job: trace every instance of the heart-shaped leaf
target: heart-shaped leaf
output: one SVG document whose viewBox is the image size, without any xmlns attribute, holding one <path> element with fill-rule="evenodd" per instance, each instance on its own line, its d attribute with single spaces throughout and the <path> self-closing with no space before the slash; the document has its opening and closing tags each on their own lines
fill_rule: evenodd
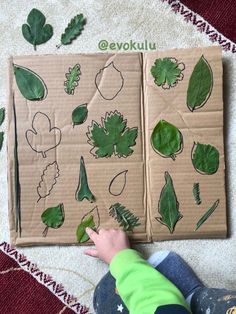
<svg viewBox="0 0 236 314">
<path fill-rule="evenodd" d="M 46 87 L 42 79 L 35 73 L 31 70 L 17 65 L 14 65 L 14 72 L 16 80 L 17 85 L 23 97 L 27 99 L 32 101 L 37 100 L 41 100 L 45 98 L 46 96 L 47 90 L 46 92 Z"/>
<path fill-rule="evenodd" d="M 72 118 L 73 126 L 82 124 L 83 123 L 86 121 L 88 114 L 87 104 L 82 104 L 75 108 L 72 113 Z"/>
<path fill-rule="evenodd" d="M 46 236 L 48 229 L 48 228 L 52 228 L 56 229 L 62 226 L 63 223 L 65 218 L 64 210 L 64 206 L 62 203 L 58 205 L 57 206 L 48 208 L 42 213 L 41 218 L 42 222 L 46 225 L 46 227 L 43 233 L 44 236 Z"/>
<path fill-rule="evenodd" d="M 211 68 L 209 64 L 202 54 L 202 56 L 201 57 L 195 66 L 190 78 L 187 93 L 187 105 L 190 111 L 193 111 L 197 109 L 202 107 L 207 101 L 210 96 L 212 90 L 213 84 L 213 76 Z"/>
<path fill-rule="evenodd" d="M 157 124 L 153 130 L 151 137 L 151 144 L 155 152 L 159 154 L 163 157 L 167 157 L 171 158 L 175 160 L 177 154 L 181 153 L 183 148 L 183 139 L 182 134 L 177 127 L 164 120 L 160 120 Z"/>
<path fill-rule="evenodd" d="M 194 143 L 194 145 L 192 151 L 192 162 L 194 167 L 196 171 L 202 174 L 212 175 L 212 174 L 216 173 L 219 167 L 219 151 L 213 146 L 209 144 Z"/>
</svg>

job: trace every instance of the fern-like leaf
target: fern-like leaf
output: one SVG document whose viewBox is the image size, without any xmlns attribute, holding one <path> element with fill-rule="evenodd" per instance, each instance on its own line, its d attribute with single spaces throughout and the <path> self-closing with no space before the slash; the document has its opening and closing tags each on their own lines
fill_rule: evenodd
<svg viewBox="0 0 236 314">
<path fill-rule="evenodd" d="M 193 186 L 193 193 L 194 199 L 196 204 L 199 205 L 201 204 L 200 189 L 199 183 L 194 183 Z"/>
<path fill-rule="evenodd" d="M 80 79 L 80 73 L 81 75 L 80 66 L 81 65 L 77 64 L 76 65 L 69 69 L 68 73 L 65 74 L 66 78 L 66 80 L 64 83 L 64 89 L 67 94 L 72 95 L 74 94 L 74 91 L 77 86 Z"/>
<path fill-rule="evenodd" d="M 139 218 L 137 217 L 121 204 L 120 203 L 116 203 L 109 208 L 109 215 L 114 218 L 118 222 L 120 227 L 124 227 L 122 228 L 126 231 L 133 231 L 134 228 L 140 225 L 139 220 Z"/>
</svg>

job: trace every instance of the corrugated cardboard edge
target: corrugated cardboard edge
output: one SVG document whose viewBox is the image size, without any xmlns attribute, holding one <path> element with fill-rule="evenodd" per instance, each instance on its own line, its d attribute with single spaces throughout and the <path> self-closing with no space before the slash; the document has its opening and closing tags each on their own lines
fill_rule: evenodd
<svg viewBox="0 0 236 314">
<path fill-rule="evenodd" d="M 8 60 L 8 96 L 7 111 L 8 115 L 7 128 L 7 161 L 8 167 L 7 171 L 8 191 L 8 210 L 9 218 L 10 238 L 11 244 L 16 244 L 16 240 L 17 236 L 15 225 L 16 218 L 15 209 L 15 197 L 16 197 L 14 189 L 14 171 L 11 170 L 14 168 L 14 159 L 11 157 L 14 156 L 14 125 L 13 110 L 12 106 L 13 102 L 13 91 L 12 93 L 13 73 L 12 69 L 13 61 L 13 57 L 11 56 Z"/>
</svg>

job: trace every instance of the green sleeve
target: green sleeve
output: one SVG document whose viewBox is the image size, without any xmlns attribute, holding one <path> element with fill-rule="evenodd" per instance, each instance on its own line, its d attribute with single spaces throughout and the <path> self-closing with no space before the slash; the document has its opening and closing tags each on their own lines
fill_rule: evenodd
<svg viewBox="0 0 236 314">
<path fill-rule="evenodd" d="M 116 286 L 120 296 L 124 302 L 131 314 L 153 314 L 159 306 L 163 305 L 172 304 L 183 305 L 188 311 L 189 309 L 184 298 L 178 288 L 167 279 L 144 260 L 137 251 L 130 249 L 125 249 L 116 254 L 110 265 L 110 272 L 116 280 Z"/>
</svg>

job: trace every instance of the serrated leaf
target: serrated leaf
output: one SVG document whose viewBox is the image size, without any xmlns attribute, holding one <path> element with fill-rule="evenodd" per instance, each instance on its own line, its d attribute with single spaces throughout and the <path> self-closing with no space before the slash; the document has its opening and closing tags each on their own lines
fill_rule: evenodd
<svg viewBox="0 0 236 314">
<path fill-rule="evenodd" d="M 86 199 L 91 202 L 91 203 L 95 201 L 95 197 L 92 193 L 88 185 L 88 181 L 87 176 L 85 165 L 83 157 L 81 155 L 80 164 L 80 171 L 79 182 L 75 195 L 76 200 L 78 201 L 82 201 L 85 199 Z"/>
<path fill-rule="evenodd" d="M 4 132 L 0 132 L 0 152 L 2 149 L 4 137 Z"/>
<path fill-rule="evenodd" d="M 54 207 L 50 207 L 48 208 L 42 213 L 41 218 L 42 222 L 46 225 L 46 227 L 43 233 L 44 236 L 46 236 L 48 229 L 48 228 L 52 228 L 56 229 L 62 226 L 65 217 L 64 212 L 64 206 L 62 203 Z"/>
<path fill-rule="evenodd" d="M 167 157 L 171 158 L 175 160 L 177 154 L 181 153 L 183 148 L 183 138 L 181 133 L 179 129 L 165 120 L 160 120 L 157 124 L 153 130 L 151 137 L 151 144 L 155 152 L 159 154 L 163 157 Z"/>
<path fill-rule="evenodd" d="M 218 206 L 220 201 L 219 202 L 219 198 L 206 212 L 200 219 L 197 223 L 196 226 L 195 230 L 196 232 L 207 219 L 208 219 Z"/>
<path fill-rule="evenodd" d="M 219 167 L 219 151 L 213 146 L 209 144 L 194 143 L 194 145 L 192 151 L 192 162 L 194 167 L 196 171 L 202 174 L 212 175 L 212 174 L 216 173 Z"/>
<path fill-rule="evenodd" d="M 95 228 L 95 224 L 94 219 L 92 214 L 91 216 L 84 220 L 78 225 L 76 233 L 77 239 L 77 240 L 79 243 L 83 243 L 89 240 L 89 236 L 87 234 L 85 230 L 87 227 L 94 228 Z"/>
<path fill-rule="evenodd" d="M 136 127 L 131 128 L 127 127 L 127 121 L 123 117 L 117 110 L 113 112 L 107 113 L 105 119 L 102 119 L 102 123 L 100 126 L 97 122 L 93 121 L 91 126 L 89 127 L 89 131 L 87 134 L 88 139 L 89 139 L 88 143 L 93 146 L 91 153 L 95 155 L 95 157 L 99 158 L 106 157 L 111 157 L 113 154 L 119 157 L 126 157 L 130 156 L 133 152 L 132 146 L 136 145 L 136 140 L 138 133 L 138 128 Z M 92 151 L 96 148 L 95 152 Z"/>
<path fill-rule="evenodd" d="M 178 62 L 175 58 L 171 58 L 167 57 L 162 59 L 160 58 L 155 60 L 155 62 L 151 69 L 151 73 L 154 78 L 154 81 L 157 86 L 162 86 L 162 88 L 167 89 L 171 87 L 174 87 L 178 82 L 179 81 L 183 79 L 183 76 L 182 71 L 183 71 L 185 67 L 183 63 L 178 63 Z"/>
<path fill-rule="evenodd" d="M 53 33 L 53 29 L 51 25 L 47 23 L 45 26 L 46 19 L 42 12 L 34 8 L 30 12 L 28 16 L 27 21 L 28 24 L 23 24 L 22 27 L 22 33 L 25 39 L 34 46 L 34 50 L 36 50 L 36 46 L 42 44 L 46 42 L 52 37 Z"/>
<path fill-rule="evenodd" d="M 0 127 L 3 123 L 5 118 L 5 108 L 1 108 L 0 111 Z"/>
<path fill-rule="evenodd" d="M 201 57 L 195 66 L 190 78 L 187 93 L 187 105 L 190 111 L 193 111 L 197 109 L 202 107 L 207 101 L 210 96 L 212 90 L 213 84 L 213 76 L 211 68 L 209 64 L 202 54 L 202 56 Z"/>
<path fill-rule="evenodd" d="M 39 197 L 40 198 L 36 201 L 39 202 L 41 198 L 44 198 L 48 196 L 51 192 L 53 188 L 57 182 L 57 178 L 59 177 L 59 170 L 57 161 L 55 161 L 52 163 L 47 165 L 43 172 L 41 176 L 41 179 L 37 187 L 37 193 Z"/>
<path fill-rule="evenodd" d="M 72 120 L 73 126 L 82 124 L 83 123 L 86 121 L 88 114 L 87 104 L 82 104 L 75 108 L 72 113 Z"/>
<path fill-rule="evenodd" d="M 64 75 L 66 76 L 66 80 L 64 83 L 65 88 L 64 89 L 67 94 L 72 95 L 74 94 L 75 89 L 78 85 L 78 83 L 80 79 L 81 72 L 80 70 L 80 66 L 78 63 L 71 68 L 69 68 L 68 72 Z"/>
<path fill-rule="evenodd" d="M 138 226 L 140 226 L 139 219 L 139 218 L 135 216 L 132 212 L 123 205 L 119 203 L 116 203 L 110 207 L 109 210 L 109 215 L 114 218 L 118 222 L 120 227 L 124 227 L 122 228 L 126 231 L 133 231 L 134 228 Z"/>
<path fill-rule="evenodd" d="M 84 14 L 79 14 L 72 18 L 70 22 L 66 28 L 64 32 L 61 36 L 61 43 L 62 45 L 66 45 L 71 44 L 71 42 L 79 36 L 84 28 L 85 23 L 86 25 L 86 20 L 83 15 Z"/>
<path fill-rule="evenodd" d="M 35 100 L 41 100 L 45 98 L 46 96 L 46 87 L 43 81 L 36 73 L 29 69 L 20 66 L 14 65 L 14 72 L 16 80 L 17 85 L 23 97 L 27 99 L 32 101 Z"/>
<path fill-rule="evenodd" d="M 162 224 L 168 227 L 170 233 L 173 233 L 177 222 L 183 217 L 179 211 L 179 205 L 174 188 L 172 179 L 169 173 L 166 170 L 165 175 L 165 184 L 163 188 L 162 189 L 160 196 L 158 210 L 161 216 L 160 218 L 156 217 L 156 220 L 160 222 Z"/>
</svg>

